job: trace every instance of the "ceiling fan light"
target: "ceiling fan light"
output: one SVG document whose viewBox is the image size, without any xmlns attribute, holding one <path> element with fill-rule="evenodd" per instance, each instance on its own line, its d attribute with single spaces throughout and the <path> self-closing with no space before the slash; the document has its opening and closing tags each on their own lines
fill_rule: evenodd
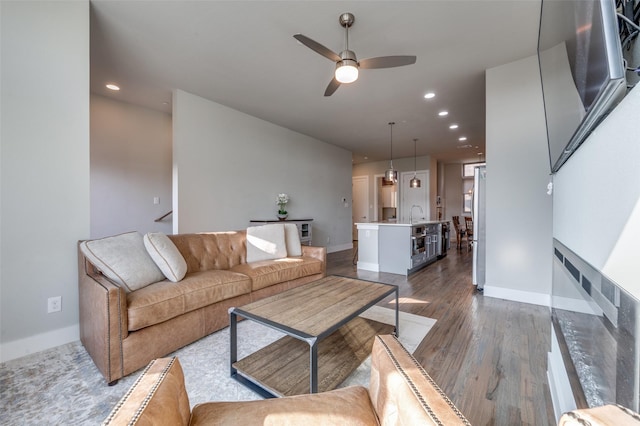
<svg viewBox="0 0 640 426">
<path fill-rule="evenodd" d="M 358 76 L 358 71 L 357 62 L 347 59 L 337 63 L 335 73 L 335 77 L 338 82 L 345 84 L 351 83 L 357 80 Z"/>
</svg>

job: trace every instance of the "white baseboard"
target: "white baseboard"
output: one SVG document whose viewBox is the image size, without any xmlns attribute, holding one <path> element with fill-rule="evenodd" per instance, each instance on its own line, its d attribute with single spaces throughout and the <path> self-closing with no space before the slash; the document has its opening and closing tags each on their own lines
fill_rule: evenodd
<svg viewBox="0 0 640 426">
<path fill-rule="evenodd" d="M 338 245 L 332 246 L 328 246 L 327 249 L 327 253 L 331 253 L 341 251 L 348 250 L 353 248 L 353 243 L 347 243 L 345 244 Z"/>
<path fill-rule="evenodd" d="M 587 301 L 583 299 L 579 299 L 556 296 L 552 296 L 553 307 L 559 309 L 575 312 L 584 313 L 586 314 L 602 316 L 604 311 L 595 304 L 592 304 Z"/>
<path fill-rule="evenodd" d="M 79 325 L 77 324 L 71 326 L 13 341 L 0 344 L 0 363 L 23 357 L 29 355 L 48 349 L 69 343 L 79 340 Z"/>
<path fill-rule="evenodd" d="M 538 293 L 492 286 L 485 286 L 483 292 L 484 296 L 520 302 L 550 307 L 551 297 L 549 294 Z"/>
<path fill-rule="evenodd" d="M 375 263 L 365 262 L 358 261 L 357 264 L 357 269 L 367 270 L 368 271 L 379 272 L 379 264 Z"/>
</svg>

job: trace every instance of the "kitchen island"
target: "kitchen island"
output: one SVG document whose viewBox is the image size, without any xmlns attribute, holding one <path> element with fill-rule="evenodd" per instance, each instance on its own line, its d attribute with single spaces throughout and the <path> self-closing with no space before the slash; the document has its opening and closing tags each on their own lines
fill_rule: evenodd
<svg viewBox="0 0 640 426">
<path fill-rule="evenodd" d="M 358 231 L 358 257 L 357 268 L 377 272 L 385 272 L 408 275 L 445 256 L 449 243 L 449 221 L 424 221 L 409 223 L 400 223 L 389 221 L 384 222 L 356 223 Z"/>
</svg>

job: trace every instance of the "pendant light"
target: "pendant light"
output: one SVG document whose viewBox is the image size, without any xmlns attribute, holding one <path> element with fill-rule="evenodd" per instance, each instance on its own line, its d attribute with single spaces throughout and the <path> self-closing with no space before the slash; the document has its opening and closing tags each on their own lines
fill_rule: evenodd
<svg viewBox="0 0 640 426">
<path fill-rule="evenodd" d="M 416 171 L 417 173 L 416 166 L 416 144 L 418 139 L 413 139 L 414 143 L 414 177 L 410 180 L 409 185 L 412 188 L 420 188 L 421 186 L 421 182 L 416 176 Z"/>
<path fill-rule="evenodd" d="M 398 174 L 396 170 L 394 170 L 392 162 L 392 148 L 393 136 L 392 129 L 395 122 L 389 122 L 390 130 L 390 169 L 386 170 L 384 179 L 387 181 L 393 182 L 397 182 L 397 178 Z"/>
</svg>

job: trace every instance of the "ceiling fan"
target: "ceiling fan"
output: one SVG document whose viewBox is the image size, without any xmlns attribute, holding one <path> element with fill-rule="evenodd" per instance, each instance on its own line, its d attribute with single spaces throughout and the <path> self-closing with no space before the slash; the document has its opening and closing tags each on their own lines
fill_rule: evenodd
<svg viewBox="0 0 640 426">
<path fill-rule="evenodd" d="M 331 96 L 338 88 L 342 84 L 346 84 L 356 81 L 358 77 L 358 69 L 376 69 L 397 67 L 416 63 L 416 56 L 384 56 L 365 59 L 358 61 L 354 52 L 349 49 L 349 29 L 355 22 L 354 14 L 346 12 L 339 15 L 339 22 L 341 26 L 345 28 L 345 49 L 339 54 L 338 54 L 312 39 L 301 34 L 293 35 L 297 40 L 306 46 L 336 63 L 336 68 L 334 76 L 328 85 L 323 96 Z"/>
</svg>

